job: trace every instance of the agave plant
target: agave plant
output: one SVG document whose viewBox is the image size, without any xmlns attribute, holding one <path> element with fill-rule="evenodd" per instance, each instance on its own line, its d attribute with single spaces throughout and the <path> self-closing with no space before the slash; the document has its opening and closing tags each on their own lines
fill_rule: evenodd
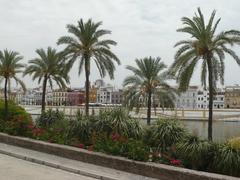
<svg viewBox="0 0 240 180">
<path fill-rule="evenodd" d="M 45 110 L 41 115 L 38 119 L 37 118 L 36 125 L 43 128 L 48 128 L 52 126 L 52 125 L 58 121 L 64 120 L 65 118 L 65 116 L 63 112 L 59 111 L 58 110 L 54 111 L 50 109 L 49 110 L 45 112 Z"/>
<path fill-rule="evenodd" d="M 77 118 L 72 120 L 74 121 L 72 121 L 67 135 L 69 139 L 74 138 L 78 138 L 82 143 L 91 144 L 91 137 L 94 130 L 93 128 L 94 126 L 92 125 L 94 125 L 92 117 L 84 115 L 79 111 L 77 111 L 76 117 Z"/>
<path fill-rule="evenodd" d="M 240 149 L 238 145 L 239 141 L 240 140 L 234 139 L 228 142 L 223 144 L 219 144 L 216 149 L 212 165 L 212 167 L 211 167 L 214 172 L 221 173 L 233 176 L 237 176 L 240 177 Z"/>
<path fill-rule="evenodd" d="M 101 112 L 98 118 L 99 118 L 99 121 L 96 122 L 96 128 L 98 131 L 105 132 L 109 135 L 111 133 L 117 133 L 117 134 L 129 137 L 133 137 L 135 138 L 141 136 L 142 132 L 142 127 L 139 122 L 138 120 L 134 119 L 129 116 L 129 111 L 124 108 L 115 108 L 109 111 Z"/>
<path fill-rule="evenodd" d="M 173 119 L 159 119 L 156 124 L 155 126 L 154 124 L 151 130 L 152 130 L 151 136 L 153 143 L 154 141 L 155 146 L 157 146 L 159 150 L 166 151 L 168 147 L 169 147 L 178 142 L 182 140 L 186 134 L 186 131 L 182 125 L 175 120 Z"/>
<path fill-rule="evenodd" d="M 203 140 L 200 140 L 198 137 L 194 136 L 189 136 L 181 142 L 176 145 L 177 155 L 184 160 L 190 163 L 193 169 L 203 170 L 207 168 L 212 159 L 214 150 L 214 146 L 211 142 Z"/>
</svg>

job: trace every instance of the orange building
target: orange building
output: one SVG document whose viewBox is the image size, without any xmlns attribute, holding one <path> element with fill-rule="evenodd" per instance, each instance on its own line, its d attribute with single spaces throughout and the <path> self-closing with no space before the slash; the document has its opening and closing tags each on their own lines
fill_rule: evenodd
<svg viewBox="0 0 240 180">
<path fill-rule="evenodd" d="M 97 88 L 93 86 L 89 89 L 89 102 L 92 103 L 96 103 L 97 101 Z"/>
</svg>

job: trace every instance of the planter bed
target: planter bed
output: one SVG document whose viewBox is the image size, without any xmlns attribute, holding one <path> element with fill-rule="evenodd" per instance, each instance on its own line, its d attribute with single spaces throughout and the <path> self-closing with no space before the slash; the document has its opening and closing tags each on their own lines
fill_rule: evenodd
<svg viewBox="0 0 240 180">
<path fill-rule="evenodd" d="M 71 159 L 78 160 L 83 162 L 90 163 L 98 165 L 128 172 L 159 179 L 164 180 L 197 180 L 227 180 L 231 179 L 234 180 L 239 178 L 211 173 L 204 172 L 192 170 L 161 164 L 145 162 L 140 162 L 131 160 L 121 157 L 106 155 L 102 153 L 94 152 L 65 145 L 62 145 L 45 142 L 23 137 L 11 136 L 0 132 L 0 142 L 30 149 L 46 153 L 52 154 Z"/>
</svg>

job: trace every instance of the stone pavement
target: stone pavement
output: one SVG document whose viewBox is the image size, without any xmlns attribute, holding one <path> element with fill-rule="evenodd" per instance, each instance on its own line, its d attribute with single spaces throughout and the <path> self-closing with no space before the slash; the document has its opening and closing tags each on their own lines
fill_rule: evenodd
<svg viewBox="0 0 240 180">
<path fill-rule="evenodd" d="M 56 169 L 49 167 L 26 161 L 9 156 L 1 154 L 0 155 L 0 179 L 5 180 L 56 180 L 54 179 L 61 180 L 97 180 L 94 178 L 92 178 L 72 173 L 58 169 Z"/>
<path fill-rule="evenodd" d="M 78 178 L 79 180 L 84 179 L 94 179 L 117 180 L 154 180 L 154 179 L 113 169 L 99 166 L 92 164 L 86 163 L 57 156 L 40 152 L 27 149 L 6 144 L 0 143 L 0 169 L 5 166 L 8 162 L 8 159 L 10 164 L 6 167 L 10 167 L 8 172 L 7 170 L 3 171 L 4 176 L 5 174 L 4 180 L 18 180 L 18 179 L 14 179 L 14 172 L 17 177 L 18 173 L 24 177 L 24 172 L 27 172 L 26 177 L 30 176 L 32 173 L 32 177 L 38 176 L 35 178 L 28 178 L 33 180 L 37 179 L 41 175 L 47 178 L 41 178 L 44 180 L 48 178 L 48 174 L 52 178 L 48 179 L 54 179 L 62 180 L 61 177 L 67 177 L 68 173 L 70 178 L 65 178 L 66 180 L 70 179 L 75 180 L 72 176 L 79 176 Z M 34 166 L 28 170 L 27 166 L 32 166 L 28 163 L 34 163 Z M 21 180 L 29 180 L 26 178 L 18 178 Z M 10 163 L 16 161 L 17 166 L 14 165 L 14 163 Z M 23 169 L 24 165 L 26 167 L 25 171 Z M 38 171 L 38 167 L 43 170 Z M 2 174 L 1 169 L 0 173 L 2 178 Z M 66 175 L 61 176 L 64 172 Z M 47 174 L 47 171 L 52 172 Z"/>
</svg>

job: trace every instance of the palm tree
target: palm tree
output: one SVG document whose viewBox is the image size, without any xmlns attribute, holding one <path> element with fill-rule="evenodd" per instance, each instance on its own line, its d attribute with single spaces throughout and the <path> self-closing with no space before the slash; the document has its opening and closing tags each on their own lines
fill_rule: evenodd
<svg viewBox="0 0 240 180">
<path fill-rule="evenodd" d="M 217 34 L 216 30 L 220 21 L 220 18 L 214 23 L 214 19 L 216 11 L 213 11 L 209 20 L 206 25 L 205 23 L 204 17 L 199 7 L 198 12 L 192 19 L 187 17 L 183 17 L 182 20 L 184 27 L 177 30 L 178 32 L 182 32 L 186 33 L 190 35 L 192 39 L 188 40 L 184 40 L 176 43 L 175 47 L 180 46 L 178 50 L 175 55 L 175 60 L 171 67 L 173 74 L 177 74 L 177 82 L 179 82 L 179 88 L 181 91 L 185 91 L 189 85 L 193 72 L 197 66 L 198 62 L 201 62 L 201 82 L 203 87 L 206 88 L 206 82 L 208 76 L 209 103 L 209 110 L 208 133 L 208 139 L 212 141 L 212 126 L 213 110 L 212 112 L 213 104 L 213 98 L 216 88 L 216 84 L 219 79 L 221 84 L 225 83 L 224 82 L 224 70 L 225 66 L 224 63 L 225 55 L 228 54 L 240 65 L 240 59 L 233 50 L 228 47 L 229 45 L 232 46 L 240 43 L 240 32 L 235 30 L 225 31 L 221 32 Z"/>
<path fill-rule="evenodd" d="M 123 86 L 127 87 L 125 92 L 125 96 L 126 104 L 131 108 L 136 107 L 137 111 L 139 111 L 139 108 L 147 102 L 147 124 L 150 125 L 151 116 L 151 112 L 152 100 L 157 100 L 161 103 L 161 106 L 164 106 L 164 102 L 169 101 L 169 104 L 174 104 L 175 94 L 176 92 L 174 88 L 170 87 L 166 81 L 172 79 L 166 71 L 162 71 L 168 67 L 163 63 L 159 57 L 155 58 L 150 57 L 146 57 L 142 59 L 136 59 L 137 68 L 132 66 L 127 66 L 127 69 L 133 72 L 135 74 L 130 76 L 124 79 Z"/>
<path fill-rule="evenodd" d="M 103 24 L 100 22 L 94 23 L 90 18 L 85 24 L 81 18 L 78 22 L 77 26 L 73 25 L 67 25 L 68 32 L 73 36 L 64 36 L 59 39 L 57 43 L 58 45 L 63 44 L 67 45 L 64 51 L 66 58 L 70 60 L 68 64 L 71 66 L 79 58 L 79 76 L 84 66 L 86 80 L 85 85 L 86 100 L 85 107 L 87 117 L 89 113 L 89 88 L 90 84 L 89 80 L 90 72 L 91 62 L 95 62 L 96 65 L 100 73 L 101 77 L 105 77 L 106 73 L 113 79 L 114 77 L 115 66 L 114 63 L 116 61 L 119 66 L 120 61 L 117 57 L 111 50 L 111 46 L 115 46 L 117 44 L 115 41 L 107 39 L 102 39 L 103 36 L 111 33 L 110 31 L 98 28 Z"/>
<path fill-rule="evenodd" d="M 10 81 L 10 79 L 14 79 L 18 85 L 19 83 L 25 92 L 25 85 L 21 79 L 20 79 L 16 76 L 17 74 L 22 72 L 22 69 L 25 65 L 19 62 L 20 61 L 24 58 L 17 52 L 8 50 L 3 50 L 5 51 L 0 51 L 0 77 L 5 80 L 4 89 L 5 110 L 5 116 L 7 120 L 8 114 L 8 89 Z"/>
<path fill-rule="evenodd" d="M 50 47 L 48 47 L 46 52 L 44 49 L 37 49 L 36 52 L 37 53 L 39 57 L 29 61 L 29 65 L 24 72 L 24 76 L 27 74 L 32 75 L 33 82 L 36 79 L 38 79 L 38 84 L 42 82 L 42 92 L 42 112 L 46 111 L 45 110 L 45 98 L 46 92 L 47 82 L 49 82 L 51 89 L 53 86 L 53 80 L 60 88 L 64 88 L 66 87 L 66 83 L 69 83 L 68 71 L 67 67 L 64 62 L 64 60 L 61 54 L 56 51 L 57 50 Z"/>
</svg>

